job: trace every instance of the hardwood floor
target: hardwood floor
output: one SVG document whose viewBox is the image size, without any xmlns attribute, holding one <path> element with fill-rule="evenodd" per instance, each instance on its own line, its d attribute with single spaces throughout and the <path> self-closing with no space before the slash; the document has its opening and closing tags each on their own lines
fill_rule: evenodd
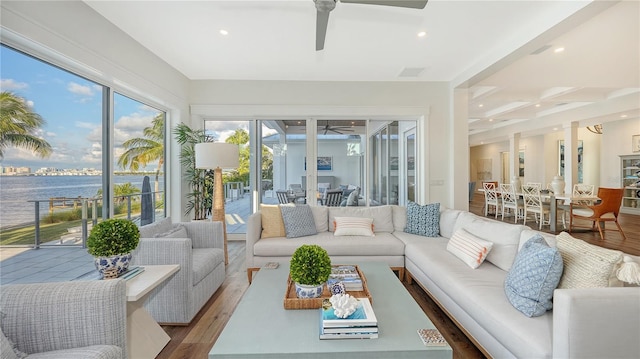
<svg viewBox="0 0 640 359">
<path fill-rule="evenodd" d="M 230 241 L 228 246 L 230 263 L 227 268 L 227 277 L 225 281 L 194 319 L 189 326 L 162 326 L 172 339 L 156 358 L 166 359 L 189 358 L 207 358 L 208 353 L 234 311 L 237 304 L 248 287 L 246 274 L 244 241 Z M 435 325 L 443 334 L 454 350 L 454 358 L 484 358 L 484 356 L 474 345 L 456 326 L 429 296 L 415 283 L 409 285 L 405 283 L 405 287 Z M 620 222 L 627 238 L 623 240 L 619 233 L 612 231 L 606 232 L 604 241 L 600 240 L 598 232 L 587 232 L 573 233 L 575 237 L 596 245 L 619 250 L 635 255 L 640 255 L 640 217 L 621 213 Z M 470 205 L 470 211 L 476 214 L 482 215 L 483 211 L 484 200 L 482 196 L 476 195 Z M 532 221 L 527 224 L 536 227 L 536 223 Z M 513 220 L 505 217 L 505 223 Z"/>
</svg>

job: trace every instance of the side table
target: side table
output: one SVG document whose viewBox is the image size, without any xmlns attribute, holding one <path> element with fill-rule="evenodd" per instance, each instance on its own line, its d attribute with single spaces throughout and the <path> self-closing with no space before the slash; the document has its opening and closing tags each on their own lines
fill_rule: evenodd
<svg viewBox="0 0 640 359">
<path fill-rule="evenodd" d="M 180 269 L 180 265 L 145 265 L 142 273 L 133 278 L 128 280 L 126 284 L 127 306 L 127 344 L 128 358 L 142 359 L 143 358 L 155 358 L 171 339 L 154 319 L 144 308 L 143 304 L 148 294 L 160 284 L 169 278 Z"/>
</svg>

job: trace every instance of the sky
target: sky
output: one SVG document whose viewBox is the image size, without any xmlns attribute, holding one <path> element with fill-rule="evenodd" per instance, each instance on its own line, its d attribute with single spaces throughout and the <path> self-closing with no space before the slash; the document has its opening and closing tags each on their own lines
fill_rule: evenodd
<svg viewBox="0 0 640 359">
<path fill-rule="evenodd" d="M 30 167 L 33 172 L 42 167 L 52 167 L 60 169 L 75 169 L 90 168 L 101 169 L 102 157 L 102 89 L 100 85 L 18 52 L 4 46 L 0 46 L 0 91 L 9 91 L 25 99 L 33 111 L 41 115 L 46 123 L 36 135 L 44 139 L 51 144 L 54 153 L 48 158 L 42 159 L 23 149 L 9 148 L 5 150 L 4 158 L 0 160 L 0 166 Z M 115 162 L 123 150 L 122 143 L 128 139 L 142 136 L 143 129 L 151 125 L 152 120 L 160 111 L 116 93 L 114 109 L 114 140 Z M 147 170 L 154 170 L 157 164 L 147 165 Z"/>
</svg>

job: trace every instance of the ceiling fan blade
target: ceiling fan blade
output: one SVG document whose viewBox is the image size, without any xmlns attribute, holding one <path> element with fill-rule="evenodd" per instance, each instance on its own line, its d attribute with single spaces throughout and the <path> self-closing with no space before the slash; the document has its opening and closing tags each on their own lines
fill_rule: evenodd
<svg viewBox="0 0 640 359">
<path fill-rule="evenodd" d="M 353 3 L 362 4 L 379 5 L 400 7 L 422 9 L 426 6 L 428 0 L 339 0 L 343 3 Z"/>
<path fill-rule="evenodd" d="M 321 11 L 317 11 L 316 28 L 316 51 L 323 50 L 324 46 L 327 29 L 329 16 L 329 12 Z"/>
</svg>

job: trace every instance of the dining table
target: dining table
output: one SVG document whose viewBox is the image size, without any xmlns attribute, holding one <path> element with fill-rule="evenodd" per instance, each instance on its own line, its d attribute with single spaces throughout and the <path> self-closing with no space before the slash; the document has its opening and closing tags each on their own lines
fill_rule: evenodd
<svg viewBox="0 0 640 359">
<path fill-rule="evenodd" d="M 554 233 L 558 232 L 557 226 L 558 212 L 558 202 L 562 201 L 564 203 L 569 204 L 573 202 L 580 202 L 582 203 L 587 201 L 596 202 L 600 200 L 600 198 L 596 196 L 575 196 L 571 193 L 556 193 L 546 190 L 541 190 L 541 199 L 545 202 L 549 202 L 550 206 L 550 218 L 549 220 L 550 232 Z M 519 197 L 523 198 L 523 192 L 515 192 Z M 497 192 L 500 196 L 503 192 L 496 188 L 496 194 Z M 484 194 L 484 187 L 477 190 Z"/>
</svg>

